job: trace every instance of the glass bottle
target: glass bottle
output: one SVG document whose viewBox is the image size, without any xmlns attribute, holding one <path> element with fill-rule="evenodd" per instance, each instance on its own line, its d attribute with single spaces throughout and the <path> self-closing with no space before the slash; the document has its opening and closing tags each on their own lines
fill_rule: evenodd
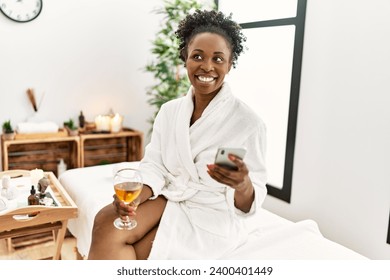
<svg viewBox="0 0 390 280">
<path fill-rule="evenodd" d="M 30 195 L 28 197 L 28 205 L 39 205 L 39 199 L 36 195 L 36 191 L 34 187 L 34 186 L 33 184 L 30 191 Z"/>
<path fill-rule="evenodd" d="M 61 174 L 67 170 L 67 166 L 63 159 L 61 157 L 59 164 L 57 166 L 57 177 L 60 177 Z"/>
<path fill-rule="evenodd" d="M 85 118 L 82 111 L 80 111 L 79 120 L 79 126 L 80 128 L 84 128 L 85 124 Z"/>
</svg>

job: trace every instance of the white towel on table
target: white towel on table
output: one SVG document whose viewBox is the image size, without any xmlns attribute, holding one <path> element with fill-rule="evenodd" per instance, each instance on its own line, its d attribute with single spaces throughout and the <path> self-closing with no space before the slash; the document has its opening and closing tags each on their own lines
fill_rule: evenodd
<svg viewBox="0 0 390 280">
<path fill-rule="evenodd" d="M 37 123 L 31 122 L 26 122 L 18 123 L 16 129 L 17 133 L 31 134 L 34 133 L 51 133 L 58 132 L 59 128 L 59 126 L 55 123 L 50 121 L 46 121 L 44 122 Z"/>
</svg>

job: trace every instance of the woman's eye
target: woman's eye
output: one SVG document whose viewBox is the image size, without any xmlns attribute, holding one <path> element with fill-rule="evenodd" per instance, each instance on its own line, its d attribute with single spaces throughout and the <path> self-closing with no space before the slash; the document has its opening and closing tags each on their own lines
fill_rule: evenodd
<svg viewBox="0 0 390 280">
<path fill-rule="evenodd" d="M 217 57 L 213 59 L 217 62 L 223 62 L 223 58 L 219 57 Z"/>
<path fill-rule="evenodd" d="M 196 60 L 201 60 L 202 58 L 203 57 L 199 55 L 195 55 L 192 57 Z"/>
</svg>

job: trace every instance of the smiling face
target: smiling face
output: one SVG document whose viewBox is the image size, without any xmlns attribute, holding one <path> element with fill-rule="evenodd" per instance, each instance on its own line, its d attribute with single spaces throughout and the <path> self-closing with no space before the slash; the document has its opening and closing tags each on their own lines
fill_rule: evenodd
<svg viewBox="0 0 390 280">
<path fill-rule="evenodd" d="M 194 36 L 188 45 L 187 50 L 186 66 L 189 79 L 194 88 L 195 95 L 207 95 L 214 97 L 218 92 L 222 86 L 225 76 L 229 72 L 232 65 L 231 58 L 231 50 L 226 40 L 221 35 L 206 32 L 204 33 L 200 33 Z"/>
</svg>

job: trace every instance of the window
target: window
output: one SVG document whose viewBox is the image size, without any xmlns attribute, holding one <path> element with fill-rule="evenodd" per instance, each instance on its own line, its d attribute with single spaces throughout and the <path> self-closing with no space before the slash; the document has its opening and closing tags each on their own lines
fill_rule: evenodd
<svg viewBox="0 0 390 280">
<path fill-rule="evenodd" d="M 389 217 L 388 230 L 387 239 L 387 243 L 390 244 L 390 215 L 389 213 Z"/>
<path fill-rule="evenodd" d="M 254 109 L 264 121 L 267 127 L 267 158 L 268 182 L 267 186 L 269 194 L 290 203 L 291 193 L 295 140 L 298 106 L 302 55 L 306 0 L 242 0 L 238 1 L 218 0 L 217 5 L 218 9 L 226 14 L 232 13 L 233 20 L 239 22 L 247 39 L 245 44 L 248 48 L 238 61 L 237 68 L 231 71 L 227 79 L 237 97 L 241 99 Z M 245 85 L 245 91 L 240 90 L 243 81 Z"/>
</svg>

